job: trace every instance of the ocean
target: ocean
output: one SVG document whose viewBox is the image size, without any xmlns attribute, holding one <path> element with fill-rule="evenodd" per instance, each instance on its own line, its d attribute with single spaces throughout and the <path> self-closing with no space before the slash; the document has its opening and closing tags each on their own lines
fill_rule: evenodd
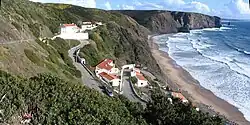
<svg viewBox="0 0 250 125">
<path fill-rule="evenodd" d="M 191 33 L 180 33 L 169 35 L 169 34 L 153 37 L 161 45 L 160 50 L 168 52 L 170 57 L 179 65 L 189 72 L 193 77 L 199 81 L 201 86 L 207 89 L 212 91 L 215 95 L 225 100 L 239 109 L 244 115 L 247 120 L 250 121 L 250 22 L 246 21 L 232 21 L 230 25 L 227 24 L 227 22 L 222 22 L 223 27 L 219 28 L 210 28 L 199 30 L 192 30 Z"/>
</svg>

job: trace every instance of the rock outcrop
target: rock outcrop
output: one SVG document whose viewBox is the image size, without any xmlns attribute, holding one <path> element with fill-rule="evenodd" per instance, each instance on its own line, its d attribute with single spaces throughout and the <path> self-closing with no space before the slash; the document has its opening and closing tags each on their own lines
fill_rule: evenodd
<svg viewBox="0 0 250 125">
<path fill-rule="evenodd" d="M 138 23 L 146 27 L 153 33 L 168 33 L 185 32 L 189 32 L 189 30 L 196 29 L 208 28 L 217 27 L 221 27 L 221 25 L 220 18 L 218 17 L 205 15 L 203 14 L 186 12 L 166 11 L 151 11 L 135 10 L 137 11 L 131 10 L 127 10 L 123 11 L 118 11 L 124 14 L 128 15 L 135 19 Z"/>
</svg>

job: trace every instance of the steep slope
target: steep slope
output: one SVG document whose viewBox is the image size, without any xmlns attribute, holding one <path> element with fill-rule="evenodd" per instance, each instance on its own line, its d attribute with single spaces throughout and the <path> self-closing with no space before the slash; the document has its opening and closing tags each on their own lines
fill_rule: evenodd
<svg viewBox="0 0 250 125">
<path fill-rule="evenodd" d="M 99 61 L 103 60 L 105 58 L 110 58 L 115 60 L 119 67 L 125 64 L 140 64 L 144 67 L 146 67 L 151 71 L 156 74 L 161 74 L 161 73 L 156 63 L 149 50 L 150 50 L 147 41 L 147 31 L 145 28 L 146 34 L 142 32 L 137 28 L 138 24 L 131 19 L 128 16 L 126 20 L 131 22 L 131 24 L 132 24 L 130 28 L 123 27 L 118 24 L 115 22 L 109 22 L 105 25 L 92 31 L 89 38 L 93 40 L 92 44 L 81 49 L 81 53 L 79 53 L 89 61 L 86 62 L 93 66 L 97 65 Z"/>
<path fill-rule="evenodd" d="M 111 54 L 120 64 L 131 63 L 136 61 L 151 69 L 155 71 L 160 72 L 159 67 L 158 67 L 149 50 L 147 40 L 147 36 L 149 33 L 148 29 L 140 25 L 133 19 L 129 17 L 118 12 L 112 12 L 103 10 L 93 9 L 89 9 L 76 6 L 60 4 L 45 4 L 35 3 L 25 0 L 21 0 L 17 1 L 13 0 L 3 0 L 3 7 L 1 16 L 3 21 L 3 24 L 6 30 L 2 30 L 1 38 L 4 42 L 8 42 L 12 40 L 29 39 L 36 39 L 39 37 L 50 37 L 58 32 L 58 27 L 60 23 L 78 23 L 84 21 L 101 21 L 108 24 L 116 24 L 111 26 L 117 31 L 115 32 L 110 29 L 106 29 L 111 35 L 111 36 L 102 36 L 109 38 L 103 40 L 105 45 L 113 49 L 116 47 L 116 53 L 121 48 L 134 48 L 128 51 L 130 55 L 125 58 L 123 54 L 118 55 L 114 55 L 114 53 L 108 53 L 104 52 L 103 54 Z M 41 52 L 43 50 L 35 41 L 31 41 L 30 45 L 35 45 L 34 49 L 35 48 L 41 48 Z M 107 42 L 119 43 L 119 46 L 115 46 L 118 44 L 112 44 L 112 47 L 108 46 Z M 123 49 L 120 53 L 127 51 Z M 18 71 L 18 69 L 14 69 L 13 71 Z M 10 31 L 12 28 L 15 32 Z M 10 64 L 6 63 L 2 66 Z M 113 38 L 112 35 L 117 35 Z M 18 47 L 13 49 L 19 49 Z M 119 35 L 113 34 L 118 33 Z M 119 31 L 123 30 L 123 32 Z"/>
<path fill-rule="evenodd" d="M 210 16 L 202 14 L 196 13 L 184 12 L 168 11 L 144 10 L 126 10 L 122 11 L 118 11 L 124 14 L 128 15 L 135 19 L 138 23 L 146 27 L 151 31 L 154 33 L 175 33 L 179 31 L 187 31 L 190 29 L 213 28 L 211 27 L 221 27 L 220 21 L 219 17 Z"/>
</svg>

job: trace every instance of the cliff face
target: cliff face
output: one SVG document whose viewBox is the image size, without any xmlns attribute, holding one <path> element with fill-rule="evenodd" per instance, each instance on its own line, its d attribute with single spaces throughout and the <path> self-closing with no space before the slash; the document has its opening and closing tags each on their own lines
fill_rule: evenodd
<svg viewBox="0 0 250 125">
<path fill-rule="evenodd" d="M 161 11 L 131 11 L 125 10 L 127 11 L 118 11 L 124 14 L 128 15 L 135 19 L 139 23 L 144 26 L 148 28 L 153 33 L 174 33 L 182 31 L 187 32 L 185 31 L 189 31 L 189 29 L 199 29 L 204 28 L 221 27 L 220 21 L 219 17 L 210 16 L 202 14 L 196 13 L 181 12 Z"/>
</svg>

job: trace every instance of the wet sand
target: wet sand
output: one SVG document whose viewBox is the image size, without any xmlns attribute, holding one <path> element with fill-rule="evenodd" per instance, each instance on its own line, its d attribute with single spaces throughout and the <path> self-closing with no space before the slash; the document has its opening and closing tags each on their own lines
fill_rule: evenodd
<svg viewBox="0 0 250 125">
<path fill-rule="evenodd" d="M 189 99 L 194 103 L 201 103 L 207 105 L 209 105 L 211 109 L 215 111 L 220 113 L 220 115 L 223 115 L 228 119 L 240 125 L 250 125 L 250 121 L 249 123 L 244 117 L 242 113 L 234 106 L 230 104 L 224 100 L 219 98 L 216 96 L 210 91 L 200 86 L 198 81 L 193 78 L 189 73 L 181 67 L 176 65 L 175 61 L 169 57 L 168 53 L 159 50 L 159 46 L 153 41 L 152 36 L 149 40 L 149 45 L 153 56 L 156 60 L 160 67 L 166 79 L 166 81 L 170 81 L 167 83 L 171 86 L 176 86 L 182 91 L 186 91 L 191 97 L 187 98 Z"/>
</svg>

